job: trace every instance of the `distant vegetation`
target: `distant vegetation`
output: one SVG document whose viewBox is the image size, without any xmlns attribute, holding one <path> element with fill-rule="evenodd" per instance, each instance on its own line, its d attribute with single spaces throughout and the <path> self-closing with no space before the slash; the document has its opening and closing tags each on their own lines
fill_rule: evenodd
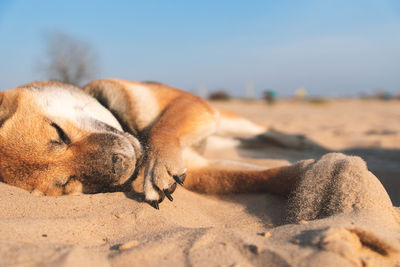
<svg viewBox="0 0 400 267">
<path fill-rule="evenodd" d="M 261 95 L 257 98 L 250 99 L 243 96 L 242 97 L 238 96 L 235 97 L 231 95 L 229 89 L 219 89 L 215 90 L 208 95 L 208 100 L 219 101 L 227 101 L 233 99 L 252 102 L 254 100 L 262 100 L 271 105 L 282 100 L 288 100 L 316 105 L 328 104 L 332 99 L 338 99 L 351 98 L 355 99 L 358 98 L 353 96 L 343 97 L 338 96 L 334 97 L 329 97 L 314 95 L 309 95 L 305 88 L 300 88 L 291 96 L 278 97 L 279 93 L 277 91 L 270 89 L 263 91 Z M 392 93 L 383 89 L 378 89 L 371 93 L 366 93 L 364 92 L 359 94 L 359 99 L 366 99 L 387 101 L 392 100 L 400 100 L 400 91 L 396 93 Z"/>
<path fill-rule="evenodd" d="M 230 94 L 225 91 L 226 90 L 221 89 L 211 93 L 210 94 L 208 97 L 209 100 L 213 100 L 224 101 L 230 100 L 231 98 Z"/>
<path fill-rule="evenodd" d="M 311 97 L 307 99 L 307 102 L 310 104 L 319 105 L 326 104 L 330 101 L 328 99 L 320 97 Z"/>
<path fill-rule="evenodd" d="M 276 102 L 277 98 L 277 92 L 273 90 L 267 90 L 263 92 L 262 99 L 263 99 L 270 105 Z"/>
<path fill-rule="evenodd" d="M 364 92 L 360 94 L 360 98 L 363 99 L 374 99 L 385 100 L 400 99 L 400 92 L 396 95 L 397 94 L 393 94 L 385 90 L 386 89 L 378 88 L 380 89 L 376 89 L 374 93 L 369 94 Z"/>
</svg>

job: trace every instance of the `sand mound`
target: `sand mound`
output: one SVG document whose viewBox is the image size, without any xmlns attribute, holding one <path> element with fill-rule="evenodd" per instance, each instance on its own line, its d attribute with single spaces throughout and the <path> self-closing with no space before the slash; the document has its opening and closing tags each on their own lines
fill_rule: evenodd
<svg viewBox="0 0 400 267">
<path fill-rule="evenodd" d="M 391 266 L 399 263 L 399 245 L 398 241 L 394 239 L 376 232 L 369 231 L 359 227 L 335 227 L 329 226 L 327 227 L 305 231 L 300 235 L 296 237 L 293 241 L 304 246 L 308 246 L 319 249 L 319 255 L 328 253 L 338 256 L 346 261 L 343 265 L 362 266 Z M 314 252 L 311 262 L 319 258 L 316 252 Z"/>
<path fill-rule="evenodd" d="M 379 208 L 387 210 L 390 215 L 392 212 L 392 204 L 387 193 L 377 178 L 368 170 L 364 161 L 358 157 L 352 157 L 337 153 L 331 153 L 324 156 L 317 162 L 311 161 L 303 161 L 297 164 L 302 166 L 302 175 L 299 185 L 290 197 L 287 212 L 286 222 L 297 222 L 303 220 L 312 220 L 327 217 L 338 213 L 364 209 Z"/>
</svg>

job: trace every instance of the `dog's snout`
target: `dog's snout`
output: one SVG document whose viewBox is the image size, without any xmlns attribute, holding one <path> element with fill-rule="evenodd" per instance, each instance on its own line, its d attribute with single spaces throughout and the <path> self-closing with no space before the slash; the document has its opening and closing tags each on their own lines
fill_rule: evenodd
<svg viewBox="0 0 400 267">
<path fill-rule="evenodd" d="M 86 184 L 91 186 L 95 185 L 110 186 L 116 186 L 121 185 L 128 181 L 134 173 L 138 157 L 137 157 L 135 149 L 130 140 L 125 136 L 112 133 L 93 133 L 74 147 L 80 156 L 77 160 L 81 162 L 83 158 L 86 164 L 78 165 L 83 167 L 78 170 L 76 175 L 84 180 Z"/>
<path fill-rule="evenodd" d="M 122 174 L 126 172 L 130 167 L 132 163 L 133 159 L 129 159 L 129 158 L 121 154 L 114 153 L 112 156 L 112 173 L 117 176 Z"/>
</svg>

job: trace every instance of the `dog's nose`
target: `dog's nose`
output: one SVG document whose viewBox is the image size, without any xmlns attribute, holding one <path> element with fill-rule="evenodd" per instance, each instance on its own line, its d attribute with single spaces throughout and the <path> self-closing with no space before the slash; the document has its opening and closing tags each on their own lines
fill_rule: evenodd
<svg viewBox="0 0 400 267">
<path fill-rule="evenodd" d="M 133 159 L 129 158 L 123 154 L 115 153 L 112 156 L 112 173 L 117 179 L 117 177 L 121 177 L 124 174 L 131 168 Z"/>
</svg>

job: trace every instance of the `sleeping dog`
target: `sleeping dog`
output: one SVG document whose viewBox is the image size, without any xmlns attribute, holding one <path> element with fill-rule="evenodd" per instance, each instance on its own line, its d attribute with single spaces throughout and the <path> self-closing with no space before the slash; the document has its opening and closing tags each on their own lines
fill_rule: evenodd
<svg viewBox="0 0 400 267">
<path fill-rule="evenodd" d="M 135 82 L 112 79 L 91 81 L 81 89 L 64 83 L 50 81 L 34 82 L 8 91 L 0 92 L 0 180 L 30 191 L 50 195 L 103 192 L 117 190 L 137 190 L 132 184 L 140 184 L 146 200 L 156 209 L 165 196 L 172 201 L 172 194 L 178 184 L 195 191 L 207 193 L 223 193 L 265 191 L 284 195 L 289 194 L 296 182 L 296 168 L 290 166 L 271 169 L 228 161 L 218 160 L 208 160 L 201 155 L 200 148 L 210 136 L 249 136 L 263 135 L 267 138 L 284 146 L 297 148 L 304 145 L 304 138 L 281 134 L 255 124 L 237 115 L 215 109 L 202 99 L 187 92 L 154 82 Z"/>
</svg>

